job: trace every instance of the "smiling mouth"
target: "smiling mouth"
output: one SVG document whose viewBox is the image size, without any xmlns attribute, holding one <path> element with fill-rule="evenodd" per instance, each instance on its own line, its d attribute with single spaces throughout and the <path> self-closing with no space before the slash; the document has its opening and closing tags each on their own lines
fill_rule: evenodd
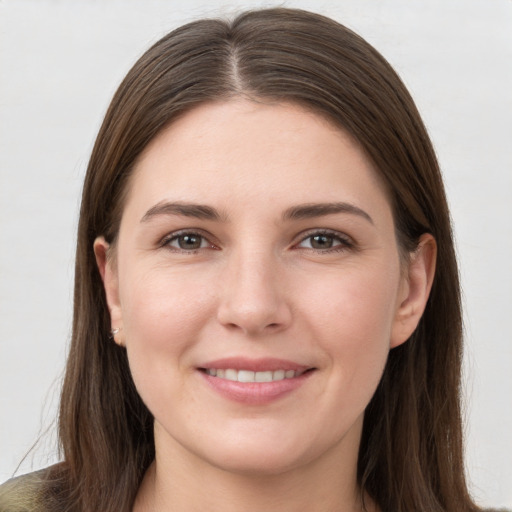
<svg viewBox="0 0 512 512">
<path fill-rule="evenodd" d="M 286 370 L 282 369 L 262 371 L 256 371 L 241 369 L 240 370 L 234 369 L 201 368 L 200 370 L 210 376 L 219 378 L 220 379 L 245 383 L 260 383 L 280 381 L 287 379 L 297 378 L 306 373 L 315 370 L 311 368 L 303 370 Z"/>
</svg>

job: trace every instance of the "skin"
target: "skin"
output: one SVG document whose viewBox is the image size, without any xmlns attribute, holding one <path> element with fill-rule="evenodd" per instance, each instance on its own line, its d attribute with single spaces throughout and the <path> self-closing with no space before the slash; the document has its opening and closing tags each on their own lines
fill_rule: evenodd
<svg viewBox="0 0 512 512">
<path fill-rule="evenodd" d="M 434 273 L 436 241 L 424 234 L 415 253 L 401 260 L 387 191 L 368 159 L 350 136 L 320 117 L 297 106 L 234 100 L 200 106 L 164 130 L 147 147 L 134 170 L 115 248 L 98 237 L 94 248 L 105 286 L 113 327 L 121 328 L 114 341 L 126 347 L 134 381 L 141 396 L 155 418 L 156 457 L 139 491 L 134 510 L 213 511 L 254 511 L 266 508 L 283 511 L 341 511 L 362 510 L 356 475 L 357 457 L 364 411 L 379 382 L 390 349 L 406 341 L 415 328 L 424 309 Z M 289 360 L 312 369 L 303 383 L 291 392 L 264 404 L 244 404 L 227 398 L 208 385 L 199 367 L 222 357 L 275 358 Z M 164 202 L 184 202 L 210 206 L 220 214 L 215 220 L 168 212 L 154 213 Z M 282 216 L 298 205 L 341 202 L 351 205 L 346 211 L 296 218 Z M 195 236 L 200 247 L 190 251 L 183 233 Z"/>
</svg>

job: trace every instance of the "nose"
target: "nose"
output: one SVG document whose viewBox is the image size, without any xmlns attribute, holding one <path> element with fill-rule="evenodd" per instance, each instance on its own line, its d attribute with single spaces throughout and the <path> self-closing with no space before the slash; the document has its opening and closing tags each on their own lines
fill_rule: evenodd
<svg viewBox="0 0 512 512">
<path fill-rule="evenodd" d="M 249 336 L 255 336 L 282 331 L 290 325 L 292 318 L 292 311 L 288 300 L 281 269 L 276 261 L 270 256 L 260 253 L 253 253 L 249 255 L 235 254 L 228 263 L 221 288 L 221 296 L 217 314 L 219 322 L 227 328 L 238 330 Z"/>
</svg>

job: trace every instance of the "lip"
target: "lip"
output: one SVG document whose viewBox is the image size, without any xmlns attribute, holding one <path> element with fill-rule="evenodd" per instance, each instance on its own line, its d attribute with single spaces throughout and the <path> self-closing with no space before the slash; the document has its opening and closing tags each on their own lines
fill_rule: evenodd
<svg viewBox="0 0 512 512">
<path fill-rule="evenodd" d="M 299 372 L 303 372 L 313 367 L 305 365 L 302 365 L 289 360 L 273 358 L 262 358 L 254 359 L 242 357 L 231 357 L 229 358 L 223 358 L 207 362 L 199 366 L 200 369 L 206 369 L 210 368 L 223 369 L 248 370 L 256 372 L 259 371 L 274 371 L 282 369 L 286 371 L 291 370 Z"/>
<path fill-rule="evenodd" d="M 198 367 L 198 372 L 210 388 L 228 400 L 248 405 L 263 405 L 272 403 L 288 395 L 302 386 L 314 373 L 315 367 L 302 365 L 288 360 L 270 358 L 254 359 L 238 358 L 226 358 L 210 361 Z M 298 376 L 270 382 L 239 382 L 220 378 L 207 374 L 205 370 L 210 368 L 221 369 L 249 370 L 256 372 L 262 371 L 291 370 L 298 372 Z"/>
</svg>

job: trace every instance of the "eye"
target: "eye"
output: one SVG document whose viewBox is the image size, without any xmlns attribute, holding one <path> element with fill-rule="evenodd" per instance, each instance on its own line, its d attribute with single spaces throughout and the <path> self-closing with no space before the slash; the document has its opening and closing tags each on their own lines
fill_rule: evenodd
<svg viewBox="0 0 512 512">
<path fill-rule="evenodd" d="M 319 251 L 342 250 L 353 247 L 352 241 L 347 237 L 339 233 L 323 232 L 315 232 L 302 239 L 296 247 Z"/>
<path fill-rule="evenodd" d="M 210 243 L 206 237 L 198 233 L 192 232 L 181 232 L 172 234 L 164 239 L 162 242 L 162 246 L 168 247 L 175 250 L 192 252 L 204 248 L 214 248 L 213 244 Z"/>
</svg>

